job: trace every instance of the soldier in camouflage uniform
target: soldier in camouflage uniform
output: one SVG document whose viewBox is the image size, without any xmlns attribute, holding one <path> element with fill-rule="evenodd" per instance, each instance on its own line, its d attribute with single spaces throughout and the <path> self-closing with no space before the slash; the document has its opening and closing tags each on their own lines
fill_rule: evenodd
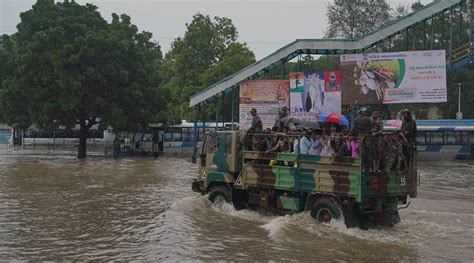
<svg viewBox="0 0 474 263">
<path fill-rule="evenodd" d="M 252 120 L 250 128 L 249 128 L 245 137 L 245 146 L 247 150 L 252 150 L 256 151 L 260 147 L 258 147 L 261 142 L 261 139 L 259 135 L 263 130 L 263 127 L 261 119 L 258 115 L 256 109 L 252 108 L 250 112 L 252 117 Z"/>
<path fill-rule="evenodd" d="M 382 156 L 382 147 L 383 149 L 382 140 L 382 135 L 383 129 L 382 122 L 380 118 L 380 111 L 373 111 L 370 120 L 370 126 L 369 135 L 367 139 L 368 153 L 370 161 L 370 171 L 376 172 L 381 170 L 379 168 L 380 166 L 380 156 Z"/>
<path fill-rule="evenodd" d="M 284 132 L 284 128 L 288 128 L 288 118 L 289 114 L 288 111 L 288 107 L 283 107 L 283 108 L 278 110 L 278 115 L 275 120 L 274 127 L 276 127 L 280 132 Z"/>
<path fill-rule="evenodd" d="M 370 118 L 368 117 L 364 117 L 364 113 L 363 109 L 358 111 L 358 116 L 354 120 L 351 127 L 350 136 L 355 136 L 360 138 L 367 135 L 369 133 L 370 125 Z"/>
<path fill-rule="evenodd" d="M 405 146 L 404 151 L 405 155 L 408 159 L 414 156 L 414 152 L 416 151 L 416 146 L 417 126 L 415 120 L 413 120 L 411 113 L 408 109 L 404 109 L 402 113 L 403 113 L 403 120 L 401 130 L 401 135 L 403 135 L 407 142 Z"/>
<path fill-rule="evenodd" d="M 402 164 L 404 161 L 403 151 L 403 147 L 401 141 L 401 139 L 398 134 L 395 133 L 390 135 L 386 136 L 384 141 L 385 145 L 384 150 L 385 148 L 385 161 L 384 159 L 385 166 L 385 170 L 388 171 L 395 171 L 399 172 Z"/>
</svg>

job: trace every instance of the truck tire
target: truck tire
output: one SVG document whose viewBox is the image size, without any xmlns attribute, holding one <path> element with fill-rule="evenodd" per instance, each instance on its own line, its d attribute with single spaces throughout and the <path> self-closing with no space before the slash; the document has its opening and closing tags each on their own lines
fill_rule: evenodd
<svg viewBox="0 0 474 263">
<path fill-rule="evenodd" d="M 209 200 L 214 204 L 221 204 L 225 202 L 226 203 L 231 203 L 231 195 L 230 191 L 226 186 L 220 185 L 219 186 L 215 186 L 211 188 L 209 196 Z"/>
<path fill-rule="evenodd" d="M 340 218 L 342 214 L 342 210 L 340 206 L 337 201 L 333 198 L 329 197 L 319 197 L 314 203 L 311 209 L 311 216 L 319 222 L 322 223 L 329 223 L 331 220 Z"/>
</svg>

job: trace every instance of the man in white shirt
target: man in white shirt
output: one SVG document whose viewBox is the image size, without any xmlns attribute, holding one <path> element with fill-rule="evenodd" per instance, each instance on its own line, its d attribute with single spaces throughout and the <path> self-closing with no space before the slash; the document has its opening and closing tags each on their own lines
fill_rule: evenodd
<svg viewBox="0 0 474 263">
<path fill-rule="evenodd" d="M 310 137 L 311 135 L 310 131 L 306 131 L 304 135 L 299 141 L 299 153 L 302 154 L 309 154 L 309 152 L 311 148 L 312 145 Z"/>
</svg>

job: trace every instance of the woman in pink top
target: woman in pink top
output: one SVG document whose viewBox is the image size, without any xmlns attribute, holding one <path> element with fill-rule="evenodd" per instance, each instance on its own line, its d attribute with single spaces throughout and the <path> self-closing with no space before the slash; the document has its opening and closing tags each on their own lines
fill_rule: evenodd
<svg viewBox="0 0 474 263">
<path fill-rule="evenodd" d="M 352 158 L 359 158 L 360 156 L 359 149 L 359 145 L 358 138 L 351 138 L 347 144 L 347 148 L 350 153 Z"/>
</svg>

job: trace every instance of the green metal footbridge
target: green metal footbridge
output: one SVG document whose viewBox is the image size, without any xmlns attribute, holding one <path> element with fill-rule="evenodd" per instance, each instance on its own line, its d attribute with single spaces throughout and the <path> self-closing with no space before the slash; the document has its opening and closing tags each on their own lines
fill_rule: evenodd
<svg viewBox="0 0 474 263">
<path fill-rule="evenodd" d="M 190 107 L 198 106 L 195 122 L 201 108 L 207 104 L 235 91 L 241 81 L 249 79 L 255 79 L 273 69 L 284 66 L 287 62 L 298 56 L 306 54 L 331 56 L 352 53 L 360 53 L 444 49 L 447 55 L 447 71 L 453 71 L 471 63 L 474 58 L 471 32 L 474 30 L 474 16 L 472 0 L 436 0 L 419 9 L 384 26 L 366 35 L 352 39 L 299 39 L 277 50 L 273 53 L 241 70 L 208 87 L 202 91 L 190 97 Z M 197 134 L 194 134 L 195 142 L 197 144 Z"/>
</svg>

